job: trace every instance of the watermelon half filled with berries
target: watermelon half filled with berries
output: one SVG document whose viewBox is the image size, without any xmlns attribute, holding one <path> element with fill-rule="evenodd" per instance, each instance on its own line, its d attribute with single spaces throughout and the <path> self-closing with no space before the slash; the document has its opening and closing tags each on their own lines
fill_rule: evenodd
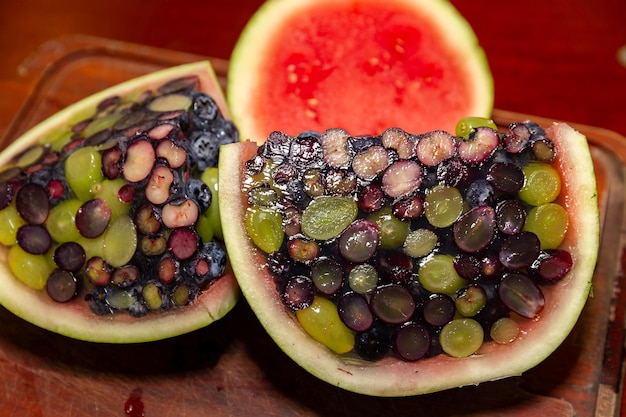
<svg viewBox="0 0 626 417">
<path fill-rule="evenodd" d="M 402 396 L 426 393 L 518 375 L 542 361 L 560 345 L 575 324 L 588 297 L 599 244 L 599 218 L 593 165 L 585 137 L 564 123 L 542 126 L 523 120 L 500 131 L 487 119 L 463 118 L 454 134 L 438 130 L 413 134 L 399 128 L 390 128 L 378 135 L 354 136 L 340 127 L 292 136 L 276 130 L 260 145 L 249 141 L 223 146 L 220 156 L 220 209 L 230 215 L 222 219 L 225 241 L 242 292 L 267 332 L 287 355 L 312 374 L 345 390 L 376 396 Z"/>
<path fill-rule="evenodd" d="M 220 144 L 238 141 L 238 132 L 230 121 L 223 96 L 209 62 L 200 62 L 163 70 L 117 85 L 74 104 L 36 126 L 8 146 L 0 157 L 0 303 L 15 314 L 43 328 L 78 339 L 100 342 L 125 343 L 162 339 L 198 329 L 224 316 L 237 302 L 239 291 L 229 266 L 222 241 L 217 200 L 217 158 Z"/>
</svg>

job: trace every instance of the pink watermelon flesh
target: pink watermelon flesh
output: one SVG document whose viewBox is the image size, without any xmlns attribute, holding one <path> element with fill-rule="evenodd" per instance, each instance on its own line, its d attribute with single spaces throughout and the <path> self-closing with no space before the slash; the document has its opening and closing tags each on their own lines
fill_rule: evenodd
<svg viewBox="0 0 626 417">
<path fill-rule="evenodd" d="M 441 35 L 442 28 L 422 11 L 396 0 L 393 4 L 371 2 L 363 6 L 346 7 L 345 2 L 326 2 L 312 6 L 304 13 L 293 14 L 282 22 L 282 30 L 277 30 L 275 36 L 281 39 L 269 45 L 260 70 L 258 85 L 270 87 L 257 90 L 264 95 L 253 100 L 253 113 L 259 126 L 274 126 L 292 135 L 308 129 L 321 131 L 329 126 L 342 127 L 354 134 L 378 134 L 393 124 L 414 131 L 426 131 L 432 129 L 454 130 L 454 123 L 467 114 L 473 103 L 467 101 L 475 95 L 474 78 L 464 56 L 458 54 L 448 39 Z"/>
</svg>

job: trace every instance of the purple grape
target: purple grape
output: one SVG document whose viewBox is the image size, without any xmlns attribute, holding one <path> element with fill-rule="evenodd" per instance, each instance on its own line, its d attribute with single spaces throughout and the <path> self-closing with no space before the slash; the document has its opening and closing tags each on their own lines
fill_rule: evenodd
<svg viewBox="0 0 626 417">
<path fill-rule="evenodd" d="M 533 278 L 537 278 L 542 283 L 553 283 L 562 279 L 571 269 L 573 262 L 570 252 L 560 249 L 543 251 L 530 266 L 530 273 Z"/>
<path fill-rule="evenodd" d="M 463 279 L 470 280 L 479 279 L 481 272 L 481 265 L 479 260 L 476 256 L 467 254 L 459 254 L 454 256 L 453 265 L 455 270 Z"/>
<path fill-rule="evenodd" d="M 446 185 L 454 187 L 467 181 L 469 174 L 469 170 L 467 165 L 463 161 L 458 158 L 453 158 L 442 162 L 437 167 L 436 173 L 438 181 Z"/>
<path fill-rule="evenodd" d="M 369 307 L 367 299 L 361 294 L 354 292 L 348 292 L 341 297 L 338 302 L 337 307 L 339 315 L 343 323 L 349 328 L 355 331 L 360 332 L 366 331 L 372 326 L 374 319 L 373 315 Z"/>
<path fill-rule="evenodd" d="M 13 184 L 9 182 L 5 182 L 0 184 L 0 210 L 1 210 L 9 206 L 13 200 L 15 194 Z"/>
<path fill-rule="evenodd" d="M 111 275 L 111 283 L 121 288 L 128 288 L 136 282 L 140 275 L 139 267 L 129 264 L 114 269 Z"/>
<path fill-rule="evenodd" d="M 83 266 L 86 260 L 86 256 L 85 251 L 82 246 L 75 242 L 64 242 L 55 249 L 53 257 L 55 263 L 60 269 L 72 272 L 78 272 Z"/>
<path fill-rule="evenodd" d="M 516 154 L 522 152 L 527 146 L 529 142 L 531 132 L 529 128 L 525 125 L 521 123 L 515 123 L 510 126 L 508 133 L 504 135 L 503 140 L 503 145 L 505 150 L 510 153 Z"/>
<path fill-rule="evenodd" d="M 49 213 L 49 201 L 47 191 L 40 185 L 33 183 L 26 183 L 17 191 L 16 198 L 16 208 L 21 217 L 27 222 L 31 224 L 43 224 L 47 218 Z"/>
<path fill-rule="evenodd" d="M 502 269 L 502 265 L 497 255 L 492 253 L 487 253 L 480 259 L 480 263 L 481 275 L 483 278 L 490 279 L 498 278 Z"/>
<path fill-rule="evenodd" d="M 450 296 L 443 294 L 433 294 L 429 299 L 424 302 L 422 312 L 424 320 L 429 324 L 436 327 L 441 327 L 453 319 L 455 315 L 456 309 L 455 302 Z"/>
<path fill-rule="evenodd" d="M 36 224 L 27 224 L 20 227 L 17 231 L 16 240 L 20 247 L 26 252 L 37 255 L 44 254 L 51 247 L 52 240 L 50 235 L 44 226 Z"/>
<path fill-rule="evenodd" d="M 54 301 L 62 303 L 69 301 L 75 297 L 78 291 L 78 281 L 72 272 L 58 269 L 55 269 L 48 278 L 46 282 L 46 289 L 47 293 Z"/>
<path fill-rule="evenodd" d="M 520 167 L 516 164 L 505 162 L 496 162 L 491 166 L 487 175 L 487 180 L 497 189 L 505 193 L 514 194 L 518 192 L 522 187 L 524 183 L 524 175 Z"/>
<path fill-rule="evenodd" d="M 517 270 L 530 266 L 532 262 L 536 259 L 540 251 L 540 242 L 537 236 L 531 232 L 522 232 L 515 235 L 510 236 L 502 243 L 499 254 L 499 259 L 504 267 Z"/>
<path fill-rule="evenodd" d="M 196 231 L 191 228 L 181 227 L 182 228 L 177 228 L 172 231 L 167 241 L 167 247 L 174 257 L 180 260 L 185 260 L 190 258 L 195 254 L 198 249 L 200 239 Z"/>
<path fill-rule="evenodd" d="M 415 310 L 415 301 L 409 291 L 402 286 L 393 284 L 379 287 L 374 291 L 370 300 L 370 306 L 372 310 L 377 317 L 385 322 L 392 324 L 399 324 L 408 321 L 412 316 Z"/>
<path fill-rule="evenodd" d="M 87 238 L 95 238 L 101 235 L 107 228 L 111 219 L 111 209 L 102 199 L 96 198 L 86 202 L 77 210 L 75 220 L 76 226 L 81 235 Z"/>
<path fill-rule="evenodd" d="M 405 254 L 401 252 L 389 250 L 381 250 L 376 254 L 375 261 L 376 270 L 383 281 L 388 282 L 406 282 L 411 278 L 413 267 L 413 262 L 411 258 Z"/>
<path fill-rule="evenodd" d="M 365 219 L 357 219 L 343 231 L 338 240 L 339 251 L 343 258 L 351 262 L 359 263 L 364 262 L 371 258 L 375 253 L 377 249 L 379 236 L 378 227 L 375 223 Z"/>
<path fill-rule="evenodd" d="M 472 209 L 462 215 L 453 226 L 455 244 L 463 251 L 473 253 L 478 252 L 487 247 L 493 239 L 496 227 L 495 212 L 490 206 L 479 206 Z"/>
<path fill-rule="evenodd" d="M 412 322 L 402 326 L 396 333 L 394 343 L 396 352 L 403 360 L 410 361 L 415 361 L 425 356 L 428 352 L 431 345 L 431 337 L 426 327 L 420 324 Z"/>
<path fill-rule="evenodd" d="M 498 295 L 501 301 L 512 311 L 523 317 L 531 319 L 535 318 L 545 305 L 545 298 L 540 288 L 526 275 L 521 273 L 511 272 L 504 275 L 498 287 Z"/>
<path fill-rule="evenodd" d="M 366 213 L 372 213 L 379 210 L 384 203 L 385 197 L 381 187 L 377 184 L 371 183 L 366 185 L 359 190 L 357 197 L 357 203 L 360 210 Z"/>
<path fill-rule="evenodd" d="M 490 158 L 500 144 L 500 140 L 498 132 L 491 128 L 482 126 L 476 128 L 470 135 L 469 139 L 460 141 L 458 147 L 458 154 L 462 160 L 469 164 L 479 164 Z"/>
<path fill-rule="evenodd" d="M 284 304 L 293 310 L 300 310 L 309 307 L 313 302 L 315 294 L 315 287 L 312 280 L 305 276 L 299 275 L 291 278 L 287 281 L 281 293 L 281 298 Z"/>
<path fill-rule="evenodd" d="M 506 200 L 499 203 L 496 207 L 496 224 L 501 232 L 508 235 L 513 235 L 522 231 L 526 217 L 526 212 L 522 204 L 519 200 Z"/>
<path fill-rule="evenodd" d="M 402 220 L 409 220 L 417 218 L 421 216 L 424 210 L 424 204 L 423 199 L 418 193 L 408 198 L 400 200 L 395 202 L 392 207 L 392 211 L 393 215 Z"/>
</svg>

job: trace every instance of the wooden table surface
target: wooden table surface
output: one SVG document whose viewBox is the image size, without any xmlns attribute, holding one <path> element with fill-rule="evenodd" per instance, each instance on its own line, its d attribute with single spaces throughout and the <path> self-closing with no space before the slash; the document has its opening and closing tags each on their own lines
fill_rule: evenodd
<svg viewBox="0 0 626 417">
<path fill-rule="evenodd" d="M 210 333 L 197 333 L 152 347 L 165 350 L 162 355 L 150 354 L 141 365 L 134 358 L 145 353 L 142 346 L 114 347 L 68 342 L 63 338 L 40 332 L 0 310 L 0 320 L 10 320 L 10 330 L 0 330 L 0 339 L 11 340 L 0 349 L 0 415 L 33 416 L 88 415 L 133 415 L 128 410 L 128 402 L 142 405 L 141 396 L 143 392 L 147 416 L 208 415 L 235 415 L 237 397 L 230 390 L 233 386 L 245 393 L 249 415 L 334 415 L 333 407 L 321 404 L 347 398 L 323 385 L 314 385 L 317 392 L 305 396 L 293 382 L 310 382 L 309 376 L 292 364 L 272 363 L 277 358 L 287 361 L 265 336 L 261 328 L 253 323 L 242 338 L 231 325 L 255 320 L 244 304 L 237 308 L 230 321 L 217 325 Z M 470 22 L 487 54 L 495 81 L 495 104 L 497 108 L 592 126 L 626 135 L 626 3 L 622 0 L 558 0 L 544 1 L 510 0 L 499 2 L 484 0 L 451 0 Z M 0 139 L 34 89 L 37 78 L 29 73 L 29 60 L 46 43 L 74 34 L 92 35 L 108 39 L 227 60 L 242 28 L 263 0 L 155 0 L 147 1 L 22 0 L 0 2 Z M 348 402 L 355 410 L 342 409 L 337 415 L 411 415 L 397 410 L 404 406 L 415 405 L 401 400 L 378 404 L 352 395 Z M 213 397 L 220 393 L 223 403 L 212 402 L 213 410 L 195 411 L 193 405 L 202 404 L 203 389 L 211 389 Z M 158 378 L 166 374 L 169 385 L 174 377 L 190 393 L 170 398 L 167 385 Z M 238 362 L 228 354 L 228 344 L 235 345 L 235 351 L 245 351 L 249 362 Z M 474 391 L 468 390 L 453 398 L 473 402 Z M 97 360 L 99 356 L 119 359 L 114 365 Z M 49 339 L 51 350 L 32 347 Z M 218 368 L 208 378 L 196 368 L 209 369 Z M 498 388 L 498 395 L 511 396 L 506 385 Z M 199 347 L 204 349 L 204 354 L 185 356 Z M 562 415 L 562 404 L 549 404 Z M 444 394 L 436 400 L 449 401 Z"/>
</svg>

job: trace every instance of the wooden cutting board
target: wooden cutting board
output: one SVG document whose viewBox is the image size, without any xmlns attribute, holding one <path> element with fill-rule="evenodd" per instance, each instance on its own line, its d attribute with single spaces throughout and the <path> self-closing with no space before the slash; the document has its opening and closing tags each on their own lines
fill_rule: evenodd
<svg viewBox="0 0 626 417">
<path fill-rule="evenodd" d="M 522 376 L 433 394 L 406 398 L 375 398 L 349 393 L 318 380 L 300 368 L 278 349 L 264 331 L 244 300 L 222 320 L 204 329 L 174 339 L 135 345 L 114 345 L 87 343 L 60 336 L 33 326 L 0 307 L 0 415 L 28 417 L 35 416 L 178 416 L 360 416 L 606 416 L 617 415 L 621 401 L 621 378 L 625 293 L 622 272 L 624 213 L 624 165 L 626 161 L 626 138 L 606 130 L 576 125 L 588 138 L 591 144 L 600 188 L 603 229 L 600 257 L 594 279 L 594 290 L 576 327 L 563 345 L 542 364 Z M 33 125 L 81 98 L 116 83 L 168 66 L 205 59 L 211 59 L 222 83 L 227 75 L 228 63 L 221 60 L 90 37 L 74 36 L 51 41 L 35 52 L 23 65 L 24 72 L 37 86 L 0 141 L 2 147 Z M 531 118 L 542 123 L 550 122 L 546 119 L 497 110 L 493 118 L 500 124 Z"/>
</svg>

